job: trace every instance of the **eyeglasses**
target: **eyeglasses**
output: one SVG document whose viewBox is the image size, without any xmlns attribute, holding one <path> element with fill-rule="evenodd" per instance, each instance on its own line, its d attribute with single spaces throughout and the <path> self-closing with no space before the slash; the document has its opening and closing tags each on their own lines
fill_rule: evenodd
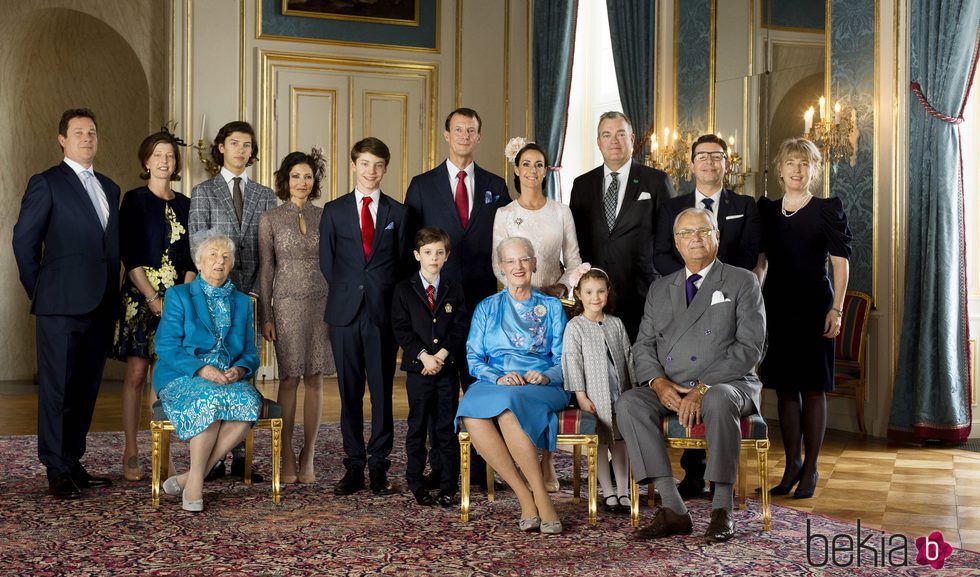
<svg viewBox="0 0 980 577">
<path fill-rule="evenodd" d="M 502 264 L 509 266 L 512 266 L 519 263 L 522 264 L 528 264 L 532 261 L 534 257 L 529 256 L 525 256 L 518 259 L 506 259 L 502 261 Z"/>
<path fill-rule="evenodd" d="M 703 238 L 707 238 L 714 232 L 714 228 L 700 228 L 696 229 L 683 229 L 674 233 L 674 235 L 686 240 L 696 236 Z"/>
<path fill-rule="evenodd" d="M 728 157 L 725 152 L 699 152 L 694 155 L 694 160 L 698 162 L 704 162 L 710 159 L 711 161 L 716 162 L 720 162 Z"/>
</svg>

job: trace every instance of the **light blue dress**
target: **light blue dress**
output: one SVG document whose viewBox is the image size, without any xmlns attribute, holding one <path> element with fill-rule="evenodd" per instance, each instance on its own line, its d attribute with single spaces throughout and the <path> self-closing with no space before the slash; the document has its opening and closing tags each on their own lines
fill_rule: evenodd
<svg viewBox="0 0 980 577">
<path fill-rule="evenodd" d="M 237 421 L 254 422 L 258 420 L 262 399 L 260 394 L 248 380 L 222 385 L 195 375 L 180 377 L 164 385 L 158 394 L 165 412 L 181 440 L 187 440 L 199 434 L 215 421 Z M 242 327 L 231 327 L 231 300 L 235 292 L 235 287 L 229 279 L 222 287 L 213 287 L 205 282 L 198 276 L 193 282 L 198 283 L 205 296 L 207 307 L 216 338 L 213 347 L 199 357 L 201 361 L 224 371 L 229 369 L 233 360 L 226 347 L 223 335 L 227 335 L 230 329 L 242 330 Z M 195 314 L 195 310 L 191 308 L 184 314 Z M 162 358 L 167 353 L 158 349 Z"/>
<path fill-rule="evenodd" d="M 515 414 L 522 428 L 537 448 L 555 451 L 558 425 L 557 413 L 567 406 L 569 398 L 564 390 L 561 360 L 563 335 L 566 317 L 559 300 L 534 290 L 527 301 L 515 300 L 506 289 L 478 303 L 474 312 L 466 347 L 470 374 L 478 380 L 470 386 L 460 402 L 456 416 L 457 432 L 460 417 L 493 418 L 508 410 Z M 505 386 L 496 384 L 496 380 L 512 370 L 522 374 L 529 370 L 536 370 L 551 379 L 548 385 Z"/>
</svg>

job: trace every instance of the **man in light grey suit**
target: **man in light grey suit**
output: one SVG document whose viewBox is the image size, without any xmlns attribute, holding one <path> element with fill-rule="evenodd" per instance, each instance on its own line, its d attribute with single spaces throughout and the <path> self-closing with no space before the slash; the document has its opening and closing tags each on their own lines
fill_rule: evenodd
<svg viewBox="0 0 980 577">
<path fill-rule="evenodd" d="M 258 236 L 259 219 L 262 213 L 277 206 L 276 198 L 272 190 L 250 179 L 245 170 L 257 160 L 258 149 L 253 128 L 247 122 L 235 121 L 226 124 L 220 129 L 212 144 L 211 155 L 214 162 L 222 168 L 215 177 L 195 186 L 192 191 L 188 223 L 191 244 L 195 245 L 210 234 L 220 234 L 231 238 L 236 243 L 235 267 L 229 276 L 236 289 L 247 294 L 258 290 L 257 273 L 259 263 Z M 232 476 L 244 477 L 244 443 L 233 449 Z M 216 463 L 206 480 L 225 475 L 224 459 Z M 262 476 L 254 472 L 250 475 L 254 482 L 262 482 Z"/>
<path fill-rule="evenodd" d="M 258 250 L 258 236 L 259 218 L 262 213 L 277 206 L 276 197 L 271 189 L 250 179 L 245 170 L 257 160 L 258 150 L 253 129 L 247 122 L 235 121 L 222 126 L 212 145 L 211 154 L 215 163 L 222 167 L 218 175 L 195 186 L 192 192 L 189 219 L 189 232 L 192 243 L 196 244 L 203 233 L 222 234 L 234 240 L 236 244 L 235 267 L 230 278 L 238 290 L 246 294 L 257 290 Z"/>
<path fill-rule="evenodd" d="M 660 424 L 662 417 L 675 411 L 684 426 L 693 426 L 703 421 L 709 452 L 705 478 L 715 483 L 711 519 L 704 539 L 709 543 L 726 541 L 734 535 L 733 496 L 741 438 L 740 419 L 759 410 L 761 383 L 753 370 L 764 354 L 766 336 L 764 307 L 758 280 L 751 272 L 716 260 L 720 236 L 712 212 L 692 207 L 681 212 L 673 223 L 674 242 L 685 263 L 685 268 L 656 281 L 649 290 L 637 341 L 633 349 L 638 381 L 650 385 L 625 392 L 617 404 L 617 423 L 626 443 L 634 475 L 638 482 L 653 481 L 663 500 L 651 524 L 638 530 L 638 538 L 656 538 L 693 532 L 692 519 L 675 485 Z"/>
</svg>

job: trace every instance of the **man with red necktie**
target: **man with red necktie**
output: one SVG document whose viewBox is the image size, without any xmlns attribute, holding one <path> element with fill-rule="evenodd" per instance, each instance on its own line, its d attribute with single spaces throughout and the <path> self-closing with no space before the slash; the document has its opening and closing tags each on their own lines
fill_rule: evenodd
<svg viewBox="0 0 980 577">
<path fill-rule="evenodd" d="M 393 288 L 406 266 L 407 212 L 405 206 L 381 192 L 381 183 L 390 159 L 389 149 L 380 139 L 369 137 L 356 143 L 351 150 L 351 166 L 356 182 L 354 190 L 325 205 L 320 224 L 320 268 L 330 288 L 325 314 L 337 367 L 341 402 L 341 419 L 346 473 L 333 489 L 337 495 L 348 495 L 365 488 L 364 467 L 368 465 L 371 491 L 379 495 L 393 494 L 395 490 L 386 476 L 393 439 L 392 388 L 397 348 L 392 330 L 390 317 Z M 370 439 L 365 447 L 363 434 L 363 400 L 366 376 L 372 407 Z"/>
<path fill-rule="evenodd" d="M 483 169 L 474 162 L 474 153 L 481 139 L 482 122 L 477 112 L 469 108 L 459 108 L 449 113 L 445 122 L 444 138 L 448 144 L 447 159 L 435 168 L 413 177 L 406 193 L 405 203 L 411 211 L 413 229 L 409 237 L 422 227 L 438 227 L 449 233 L 452 248 L 442 272 L 443 276 L 453 279 L 462 286 L 468 311 L 472 311 L 481 300 L 497 292 L 497 281 L 492 268 L 492 231 L 496 211 L 511 201 L 504 179 Z M 427 488 L 434 489 L 440 488 L 441 465 L 438 444 L 434 442 L 428 458 L 432 473 L 426 477 Z M 483 460 L 474 454 L 471 470 L 473 482 L 482 486 L 487 484 Z M 458 374 L 464 392 L 472 381 L 464 355 L 453 368 Z M 415 265 L 410 255 L 406 255 L 410 266 Z M 428 438 L 437 439 L 433 429 Z"/>
</svg>

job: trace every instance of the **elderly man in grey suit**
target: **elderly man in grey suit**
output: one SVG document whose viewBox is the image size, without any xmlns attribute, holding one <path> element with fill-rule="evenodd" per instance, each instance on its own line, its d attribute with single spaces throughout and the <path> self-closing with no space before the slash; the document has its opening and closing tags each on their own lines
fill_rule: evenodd
<svg viewBox="0 0 980 577">
<path fill-rule="evenodd" d="M 258 230 L 261 213 L 278 206 L 273 190 L 250 179 L 245 170 L 257 160 L 258 149 L 253 128 L 248 122 L 234 121 L 226 124 L 220 129 L 212 144 L 211 155 L 214 162 L 222 168 L 215 177 L 195 186 L 192 191 L 188 223 L 191 242 L 195 244 L 211 234 L 220 234 L 231 238 L 236 244 L 235 266 L 229 278 L 238 290 L 247 294 L 258 289 L 257 274 L 259 262 L 258 241 Z M 244 443 L 234 448 L 231 476 L 244 477 Z M 224 460 L 217 462 L 208 476 L 208 480 L 225 475 Z M 262 482 L 262 476 L 252 472 L 253 482 Z"/>
<path fill-rule="evenodd" d="M 230 278 L 238 290 L 246 294 L 257 290 L 258 250 L 258 236 L 259 218 L 262 213 L 277 206 L 276 197 L 271 189 L 250 179 L 245 170 L 257 160 L 258 150 L 253 129 L 247 122 L 235 121 L 225 125 L 219 130 L 211 148 L 211 154 L 215 163 L 222 167 L 219 173 L 213 178 L 193 187 L 188 225 L 191 241 L 196 244 L 202 233 L 222 234 L 234 240 L 236 244 L 235 266 Z"/>
<path fill-rule="evenodd" d="M 733 496 L 741 438 L 740 419 L 759 411 L 761 383 L 753 370 L 764 354 L 766 338 L 763 301 L 757 278 L 749 271 L 717 261 L 719 234 L 712 212 L 691 207 L 681 212 L 673 223 L 674 240 L 686 267 L 653 283 L 648 293 L 637 341 L 633 348 L 637 380 L 650 386 L 626 391 L 617 404 L 617 422 L 626 443 L 634 475 L 638 482 L 653 481 L 663 500 L 651 524 L 638 530 L 639 538 L 657 538 L 693 532 L 693 521 L 675 485 L 660 424 L 662 417 L 676 411 L 680 422 L 689 427 L 704 421 L 709 452 L 705 477 L 715 483 L 711 519 L 705 535 L 706 543 L 725 542 L 734 535 Z"/>
</svg>

